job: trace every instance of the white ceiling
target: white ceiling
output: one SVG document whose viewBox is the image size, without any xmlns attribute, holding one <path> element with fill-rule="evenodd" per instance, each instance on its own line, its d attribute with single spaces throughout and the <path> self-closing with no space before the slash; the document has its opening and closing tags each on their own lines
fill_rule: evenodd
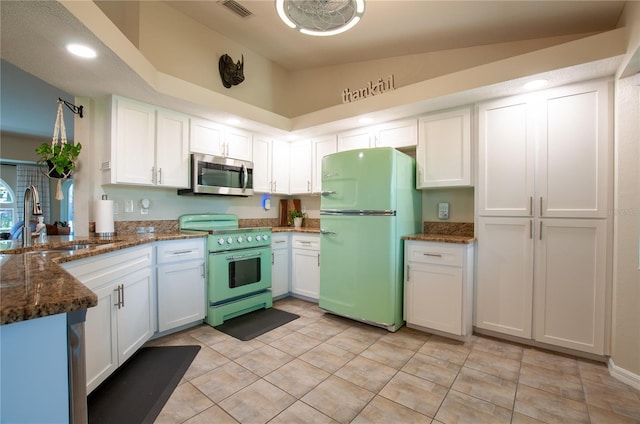
<svg viewBox="0 0 640 424">
<path fill-rule="evenodd" d="M 254 15 L 243 19 L 236 16 L 217 1 L 188 1 L 174 0 L 169 2 L 173 7 L 288 69 L 294 70 L 437 50 L 574 33 L 600 32 L 614 29 L 625 3 L 620 1 L 412 1 L 367 0 L 365 15 L 361 22 L 349 32 L 333 37 L 313 37 L 295 33 L 278 20 L 272 0 L 255 1 L 239 0 Z M 14 1 L 0 0 L 1 17 L 0 54 L 3 59 L 74 96 L 98 97 L 114 93 L 199 115 L 213 117 L 210 110 L 198 110 L 197 105 L 158 94 L 125 62 L 90 31 L 63 6 L 56 1 Z M 99 65 L 70 57 L 63 49 L 67 41 L 79 39 L 99 48 Z M 612 74 L 613 63 L 604 63 L 603 68 L 584 66 L 579 69 L 587 79 Z M 564 82 L 580 80 L 573 70 Z M 247 125 L 247 129 L 261 131 L 265 128 L 258 122 L 254 127 Z M 475 101 L 484 94 L 476 92 L 476 97 L 468 97 L 467 101 Z M 446 108 L 446 101 L 438 104 Z"/>
<path fill-rule="evenodd" d="M 333 37 L 316 37 L 303 34 L 289 28 L 278 18 L 273 0 L 235 0 L 254 14 L 243 19 L 223 5 L 224 1 L 205 1 L 171 0 L 170 5 L 198 22 L 234 40 L 289 70 L 298 70 L 427 52 L 562 35 L 605 31 L 615 28 L 624 5 L 624 1 L 487 1 L 365 0 L 365 13 L 360 22 L 350 31 Z"/>
</svg>

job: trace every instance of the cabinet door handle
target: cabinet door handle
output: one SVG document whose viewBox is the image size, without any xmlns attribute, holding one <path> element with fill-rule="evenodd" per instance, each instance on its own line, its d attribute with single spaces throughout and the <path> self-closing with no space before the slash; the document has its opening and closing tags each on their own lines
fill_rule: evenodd
<svg viewBox="0 0 640 424">
<path fill-rule="evenodd" d="M 318 253 L 317 256 L 317 266 L 320 267 L 320 253 Z"/>
<path fill-rule="evenodd" d="M 540 225 L 539 236 L 539 240 L 543 240 L 542 239 L 543 224 L 541 220 Z"/>
<path fill-rule="evenodd" d="M 116 308 L 120 309 L 120 285 L 118 285 L 113 291 L 117 293 L 117 297 L 116 302 L 113 306 L 118 307 Z"/>
<path fill-rule="evenodd" d="M 155 176 L 156 178 L 155 171 L 155 166 L 151 168 L 151 183 L 154 184 L 155 184 Z"/>
<path fill-rule="evenodd" d="M 533 220 L 530 220 L 530 239 L 533 239 Z"/>
<path fill-rule="evenodd" d="M 121 307 L 123 308 L 125 307 L 124 298 L 124 284 L 123 284 L 121 285 L 120 286 L 122 295 L 121 298 Z"/>
<path fill-rule="evenodd" d="M 543 215 L 543 198 L 544 197 L 540 196 L 540 201 L 539 208 L 540 206 L 539 212 L 539 216 L 542 217 Z"/>
<path fill-rule="evenodd" d="M 529 215 L 532 216 L 533 216 L 533 196 L 530 196 Z"/>
<path fill-rule="evenodd" d="M 309 181 L 307 181 L 307 191 L 310 192 L 311 192 L 311 182 Z"/>
<path fill-rule="evenodd" d="M 205 265 L 203 262 L 201 265 L 201 276 L 204 280 L 205 276 Z"/>
<path fill-rule="evenodd" d="M 272 251 L 272 265 L 276 264 L 275 263 L 274 264 L 275 260 L 274 254 Z"/>
<path fill-rule="evenodd" d="M 160 168 L 158 168 L 158 182 L 156 183 L 161 184 L 162 184 L 162 169 Z"/>
<path fill-rule="evenodd" d="M 425 256 L 432 257 L 440 257 L 440 258 L 444 256 L 442 254 L 426 253 L 422 254 Z"/>
<path fill-rule="evenodd" d="M 409 282 L 410 280 L 410 265 L 407 265 L 406 268 L 406 274 L 407 276 L 406 281 Z"/>
</svg>

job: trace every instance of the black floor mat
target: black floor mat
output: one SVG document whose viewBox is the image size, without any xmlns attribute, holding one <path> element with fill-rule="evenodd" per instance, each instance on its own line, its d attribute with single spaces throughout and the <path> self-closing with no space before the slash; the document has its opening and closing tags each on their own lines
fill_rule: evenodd
<svg viewBox="0 0 640 424">
<path fill-rule="evenodd" d="M 247 341 L 252 339 L 300 317 L 299 316 L 285 311 L 273 308 L 268 308 L 255 311 L 233 318 L 214 328 L 243 341 Z"/>
<path fill-rule="evenodd" d="M 93 424 L 100 424 L 153 423 L 200 349 L 200 346 L 161 346 L 142 348 L 88 396 L 88 423 Z"/>
</svg>

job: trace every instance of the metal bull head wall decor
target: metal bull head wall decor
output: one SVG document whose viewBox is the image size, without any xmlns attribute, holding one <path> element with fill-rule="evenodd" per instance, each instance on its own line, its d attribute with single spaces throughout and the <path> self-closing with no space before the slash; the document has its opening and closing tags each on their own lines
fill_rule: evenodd
<svg viewBox="0 0 640 424">
<path fill-rule="evenodd" d="M 232 59 L 229 55 L 225 54 L 220 57 L 219 62 L 219 70 L 222 81 L 224 87 L 229 88 L 234 85 L 238 85 L 244 81 L 243 67 L 244 65 L 244 58 L 242 54 L 242 60 L 234 63 Z"/>
</svg>

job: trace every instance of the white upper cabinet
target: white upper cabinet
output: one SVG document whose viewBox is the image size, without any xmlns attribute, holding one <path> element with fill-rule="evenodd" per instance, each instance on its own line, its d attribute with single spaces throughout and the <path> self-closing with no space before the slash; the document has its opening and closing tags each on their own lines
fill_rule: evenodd
<svg viewBox="0 0 640 424">
<path fill-rule="evenodd" d="M 290 161 L 289 170 L 290 174 L 289 183 L 289 192 L 292 194 L 302 194 L 311 193 L 312 164 L 312 149 L 311 140 L 303 140 L 290 143 Z"/>
<path fill-rule="evenodd" d="M 253 138 L 252 148 L 253 148 L 252 154 L 254 167 L 253 170 L 253 184 L 255 192 L 267 193 L 271 192 L 272 158 L 271 159 L 272 145 L 272 141 L 268 137 L 256 134 Z"/>
<path fill-rule="evenodd" d="M 289 170 L 290 162 L 290 143 L 279 140 L 272 140 L 272 169 L 271 192 L 281 194 L 289 194 L 289 178 L 290 174 Z"/>
<path fill-rule="evenodd" d="M 504 99 L 479 105 L 479 214 L 487 216 L 519 216 L 607 218 L 608 182 L 610 178 L 610 150 L 609 95 L 607 82 L 592 82 L 543 91 L 535 95 Z"/>
<path fill-rule="evenodd" d="M 327 155 L 337 152 L 337 143 L 336 134 L 312 140 L 313 158 L 312 183 L 312 193 L 320 193 L 322 190 L 322 158 Z"/>
<path fill-rule="evenodd" d="M 471 125 L 470 110 L 469 107 L 441 113 L 433 114 L 419 118 L 418 123 L 418 142 L 416 152 L 417 168 L 417 188 L 429 188 L 467 186 L 472 185 L 471 172 Z"/>
<path fill-rule="evenodd" d="M 375 147 L 411 148 L 416 146 L 418 138 L 417 119 L 411 119 L 394 121 L 385 123 L 375 127 Z"/>
<path fill-rule="evenodd" d="M 190 118 L 190 152 L 196 153 L 200 153 L 218 156 L 224 156 L 224 126 L 220 124 L 206 120 L 195 118 Z"/>
<path fill-rule="evenodd" d="M 221 156 L 245 160 L 252 161 L 253 157 L 252 146 L 252 133 L 244 130 L 226 126 L 210 121 L 197 118 L 190 119 L 190 152 L 207 154 L 217 156 Z"/>
<path fill-rule="evenodd" d="M 102 165 L 104 184 L 127 184 L 183 188 L 188 186 L 188 117 L 184 115 L 135 101 L 114 96 L 112 99 L 111 148 L 109 160 Z"/>
<path fill-rule="evenodd" d="M 607 82 L 597 82 L 549 90 L 545 97 L 540 117 L 538 152 L 538 199 L 539 215 L 546 217 L 579 217 L 607 218 L 609 164 L 611 162 L 609 148 L 610 128 L 608 110 L 609 98 Z"/>
<path fill-rule="evenodd" d="M 253 136 L 251 132 L 240 129 L 230 127 L 226 127 L 224 135 L 224 141 L 226 152 L 225 156 L 232 158 L 250 161 L 253 161 L 252 142 Z"/>
<path fill-rule="evenodd" d="M 189 184 L 189 177 L 188 173 L 189 165 L 189 135 L 188 118 L 184 115 L 171 111 L 162 109 L 158 109 L 156 122 L 157 126 L 156 153 L 156 184 L 161 186 L 174 187 L 187 187 Z"/>
<path fill-rule="evenodd" d="M 366 127 L 364 128 L 359 128 L 354 130 L 338 133 L 337 138 L 337 149 L 339 152 L 359 149 L 367 149 L 371 147 L 372 130 Z"/>
<path fill-rule="evenodd" d="M 479 146 L 478 177 L 479 215 L 490 216 L 533 216 L 534 188 L 535 121 L 532 102 L 524 97 L 504 99 L 483 104 L 479 108 Z"/>
</svg>

